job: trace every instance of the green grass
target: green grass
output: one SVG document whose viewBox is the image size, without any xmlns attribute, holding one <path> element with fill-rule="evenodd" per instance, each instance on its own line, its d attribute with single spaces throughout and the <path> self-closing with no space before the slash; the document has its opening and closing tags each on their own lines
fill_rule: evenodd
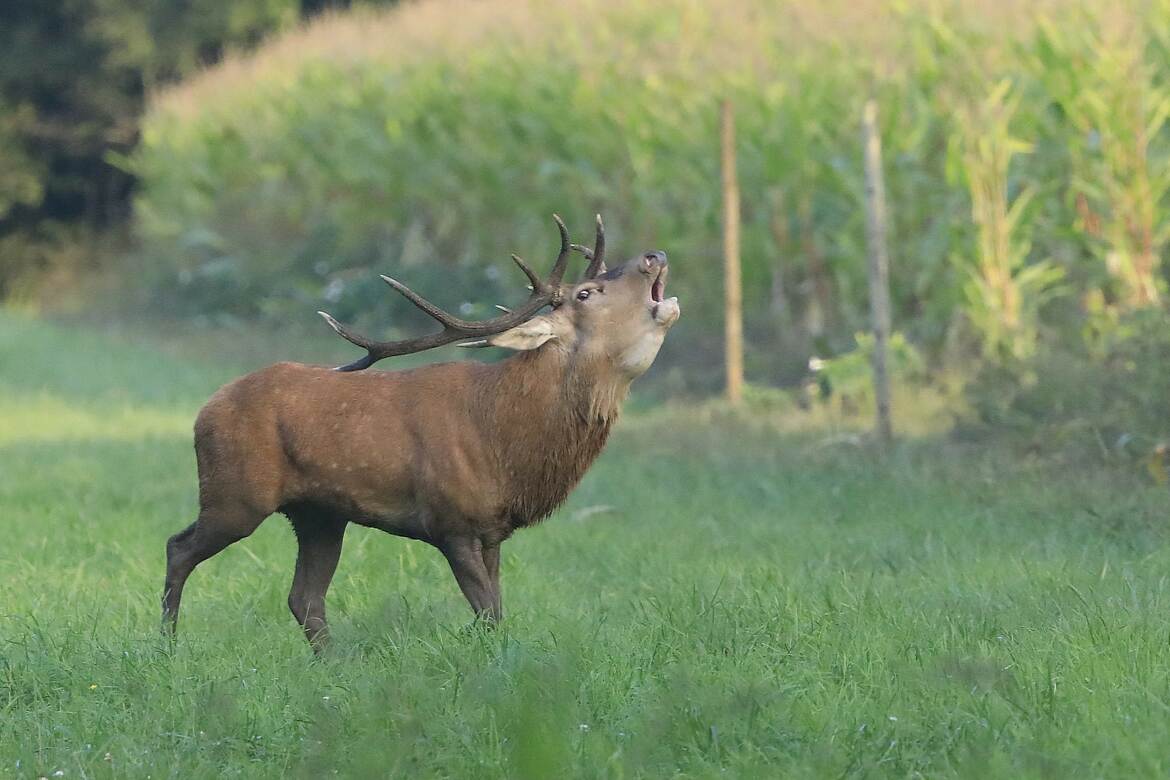
<svg viewBox="0 0 1170 780">
<path fill-rule="evenodd" d="M 137 346 L 0 314 L 0 776 L 133 777 L 431 776 L 494 777 L 1166 776 L 1170 767 L 1170 566 L 1165 491 L 1121 474 L 1060 473 L 1042 464 L 932 441 L 905 442 L 887 461 L 815 434 L 782 434 L 765 419 L 738 420 L 716 409 L 670 408 L 631 415 L 568 505 L 541 528 L 519 533 L 504 549 L 505 624 L 494 632 L 468 626 L 470 615 L 441 557 L 423 545 L 352 527 L 329 600 L 336 648 L 314 660 L 284 604 L 295 554 L 292 535 L 280 517 L 199 569 L 189 582 L 177 646 L 170 649 L 156 634 L 165 539 L 195 515 L 195 480 L 189 426 L 197 405 L 236 368 L 183 361 Z"/>
</svg>

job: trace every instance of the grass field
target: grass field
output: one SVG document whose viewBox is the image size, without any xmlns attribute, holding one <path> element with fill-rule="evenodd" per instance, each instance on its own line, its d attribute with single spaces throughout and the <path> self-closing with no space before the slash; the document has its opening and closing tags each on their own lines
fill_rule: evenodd
<svg viewBox="0 0 1170 780">
<path fill-rule="evenodd" d="M 199 569 L 189 584 L 176 648 L 156 636 L 164 540 L 195 515 L 195 484 L 189 426 L 200 401 L 241 366 L 185 361 L 140 345 L 0 313 L 0 777 L 396 776 L 411 777 L 1153 777 L 1170 773 L 1170 561 L 1166 491 L 1124 474 L 1068 473 L 993 451 L 930 440 L 905 442 L 884 464 L 853 445 L 815 433 L 779 434 L 762 419 L 735 419 L 712 408 L 665 408 L 630 415 L 570 503 L 543 527 L 518 534 L 504 549 L 505 624 L 494 632 L 475 627 L 441 556 L 423 545 L 352 527 L 329 601 L 336 647 L 315 661 L 284 604 L 295 555 L 292 535 L 280 517 Z"/>
</svg>

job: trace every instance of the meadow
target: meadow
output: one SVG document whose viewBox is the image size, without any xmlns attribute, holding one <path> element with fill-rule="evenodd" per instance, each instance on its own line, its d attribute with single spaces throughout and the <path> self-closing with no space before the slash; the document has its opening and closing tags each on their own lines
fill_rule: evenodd
<svg viewBox="0 0 1170 780">
<path fill-rule="evenodd" d="M 0 334 L 0 776 L 27 777 L 665 777 L 1152 777 L 1170 772 L 1170 563 L 1164 489 L 1137 474 L 1069 470 L 1000 449 L 927 436 L 904 439 L 884 458 L 844 431 L 789 425 L 769 413 L 640 403 L 567 505 L 542 527 L 519 533 L 503 550 L 506 621 L 494 631 L 475 625 L 440 555 L 422 545 L 353 526 L 329 600 L 336 645 L 324 658 L 314 659 L 284 604 L 295 554 L 292 534 L 279 516 L 198 570 L 188 586 L 177 644 L 169 647 L 156 632 L 165 538 L 194 517 L 195 483 L 189 424 L 208 392 L 246 368 L 245 362 L 3 312 Z"/>
</svg>

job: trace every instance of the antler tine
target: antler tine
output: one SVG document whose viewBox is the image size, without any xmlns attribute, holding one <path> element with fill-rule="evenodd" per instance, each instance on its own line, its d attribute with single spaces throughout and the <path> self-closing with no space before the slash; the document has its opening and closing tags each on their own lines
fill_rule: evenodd
<svg viewBox="0 0 1170 780">
<path fill-rule="evenodd" d="M 516 254 L 512 254 L 511 258 L 527 277 L 530 282 L 530 289 L 534 291 L 538 290 L 543 285 L 539 278 L 531 268 Z"/>
<path fill-rule="evenodd" d="M 446 327 L 455 328 L 469 324 L 449 314 L 412 291 L 409 287 L 386 275 L 381 275 L 382 279 L 396 291 L 403 295 L 414 305 Z"/>
<path fill-rule="evenodd" d="M 336 333 L 348 341 L 367 350 L 368 354 L 362 358 L 334 369 L 340 371 L 349 371 L 362 370 L 372 365 L 378 358 L 374 357 L 373 348 L 377 345 L 364 337 L 350 331 L 329 314 L 323 311 L 316 312 L 325 320 Z"/>
<path fill-rule="evenodd" d="M 553 217 L 560 233 L 561 245 L 560 251 L 545 285 L 548 291 L 558 288 L 563 278 L 571 248 L 571 243 L 567 229 L 561 217 L 554 213 Z"/>
<path fill-rule="evenodd" d="M 590 261 L 584 275 L 584 279 L 591 279 L 597 276 L 602 270 L 604 266 L 605 242 L 605 235 L 603 222 L 600 214 L 596 214 L 596 225 L 595 244 L 592 252 L 586 255 Z"/>
</svg>

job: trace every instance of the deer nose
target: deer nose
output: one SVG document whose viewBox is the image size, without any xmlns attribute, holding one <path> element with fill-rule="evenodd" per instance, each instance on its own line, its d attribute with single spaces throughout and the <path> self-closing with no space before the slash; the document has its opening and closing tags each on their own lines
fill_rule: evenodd
<svg viewBox="0 0 1170 780">
<path fill-rule="evenodd" d="M 643 256 L 643 264 L 647 271 L 651 271 L 667 266 L 667 256 L 665 252 L 658 250 L 654 250 L 645 253 Z"/>
</svg>

